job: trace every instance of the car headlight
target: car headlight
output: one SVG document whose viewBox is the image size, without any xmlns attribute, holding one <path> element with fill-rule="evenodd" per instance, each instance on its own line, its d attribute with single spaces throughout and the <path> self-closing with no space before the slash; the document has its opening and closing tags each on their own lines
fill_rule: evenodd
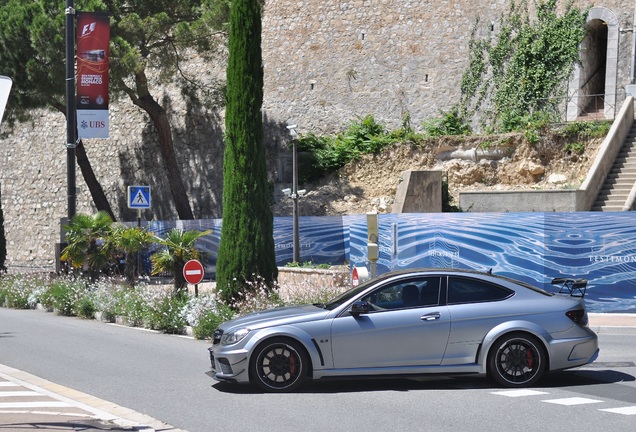
<svg viewBox="0 0 636 432">
<path fill-rule="evenodd" d="M 246 328 L 242 328 L 237 330 L 229 332 L 223 335 L 221 343 L 223 345 L 231 345 L 239 342 L 248 335 L 251 329 Z"/>
</svg>

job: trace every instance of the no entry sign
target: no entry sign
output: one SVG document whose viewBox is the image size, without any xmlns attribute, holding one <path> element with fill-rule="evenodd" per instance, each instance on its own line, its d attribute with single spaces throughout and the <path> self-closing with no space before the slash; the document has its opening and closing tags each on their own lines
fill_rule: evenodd
<svg viewBox="0 0 636 432">
<path fill-rule="evenodd" d="M 183 275 L 186 281 L 191 284 L 198 284 L 202 281 L 204 274 L 204 269 L 202 264 L 197 260 L 189 260 L 184 266 L 183 271 Z"/>
</svg>

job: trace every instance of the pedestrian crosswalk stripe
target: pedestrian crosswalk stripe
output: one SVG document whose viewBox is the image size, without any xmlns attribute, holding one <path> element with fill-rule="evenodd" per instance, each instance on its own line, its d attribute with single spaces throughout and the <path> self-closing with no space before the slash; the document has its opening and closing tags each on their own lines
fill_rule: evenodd
<svg viewBox="0 0 636 432">
<path fill-rule="evenodd" d="M 604 409 L 600 409 L 600 411 L 604 411 L 612 413 L 627 415 L 636 415 L 636 406 L 633 406 L 629 407 L 618 408 Z"/>
<path fill-rule="evenodd" d="M 19 385 L 12 382 L 0 382 L 0 387 L 18 387 Z"/>
<path fill-rule="evenodd" d="M 556 404 L 568 406 L 588 404 L 598 403 L 602 403 L 603 401 L 599 400 L 577 397 L 570 397 L 572 398 L 567 398 L 548 400 L 543 400 L 543 402 L 551 403 Z"/>
<path fill-rule="evenodd" d="M 47 408 L 58 407 L 70 407 L 74 406 L 66 402 L 54 401 L 41 401 L 39 402 L 8 402 L 0 403 L 0 409 L 17 408 L 42 408 L 49 407 Z"/>
<path fill-rule="evenodd" d="M 0 391 L 0 397 L 10 397 L 31 396 L 41 396 L 41 394 L 37 392 L 33 391 Z"/>
<path fill-rule="evenodd" d="M 494 392 L 492 394 L 504 396 L 509 397 L 522 397 L 526 396 L 545 395 L 550 393 L 540 391 L 524 389 L 519 390 L 509 390 Z"/>
</svg>

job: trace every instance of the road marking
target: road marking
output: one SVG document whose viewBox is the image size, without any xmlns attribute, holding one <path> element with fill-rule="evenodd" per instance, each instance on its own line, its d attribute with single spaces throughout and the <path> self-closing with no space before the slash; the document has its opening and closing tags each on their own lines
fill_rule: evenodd
<svg viewBox="0 0 636 432">
<path fill-rule="evenodd" d="M 74 406 L 65 402 L 53 401 L 49 401 L 45 402 L 43 401 L 41 402 L 10 402 L 0 403 L 0 409 L 21 408 L 39 408 L 68 407 L 72 407 Z"/>
<path fill-rule="evenodd" d="M 12 382 L 0 382 L 0 387 L 19 387 L 19 385 Z"/>
<path fill-rule="evenodd" d="M 550 393 L 540 391 L 524 389 L 518 390 L 508 390 L 504 391 L 492 392 L 492 394 L 504 396 L 509 397 L 522 397 L 526 396 L 545 395 Z"/>
<path fill-rule="evenodd" d="M 542 402 L 552 403 L 555 404 L 569 406 L 588 404 L 599 403 L 603 403 L 603 401 L 599 400 L 585 398 L 577 397 L 572 397 L 570 398 L 557 399 L 549 400 L 543 400 Z"/>
<path fill-rule="evenodd" d="M 0 397 L 11 397 L 30 396 L 41 396 L 41 394 L 37 392 L 33 391 L 1 391 L 0 393 Z"/>
<path fill-rule="evenodd" d="M 627 415 L 636 415 L 636 406 L 633 406 L 629 407 L 619 408 L 603 409 L 598 410 L 600 411 L 604 411 L 612 413 Z"/>
</svg>

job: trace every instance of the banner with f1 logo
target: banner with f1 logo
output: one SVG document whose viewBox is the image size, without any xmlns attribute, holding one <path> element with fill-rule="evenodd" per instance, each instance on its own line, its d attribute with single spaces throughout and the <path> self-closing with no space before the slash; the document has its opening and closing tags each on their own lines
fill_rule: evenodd
<svg viewBox="0 0 636 432">
<path fill-rule="evenodd" d="M 76 99 L 78 138 L 109 138 L 109 115 L 108 104 L 109 100 L 108 89 L 110 23 L 108 14 L 103 12 L 84 12 L 78 13 L 77 24 L 77 95 Z"/>
</svg>

